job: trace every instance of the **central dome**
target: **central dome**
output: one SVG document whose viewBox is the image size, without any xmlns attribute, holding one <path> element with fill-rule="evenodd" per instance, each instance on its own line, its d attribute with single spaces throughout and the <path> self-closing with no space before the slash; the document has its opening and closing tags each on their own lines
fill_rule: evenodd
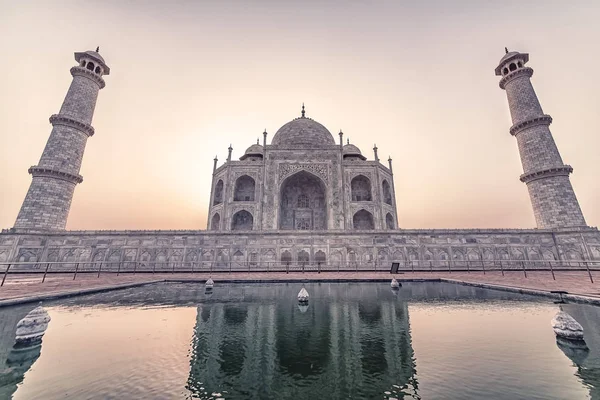
<svg viewBox="0 0 600 400">
<path fill-rule="evenodd" d="M 277 131 L 272 140 L 272 145 L 279 145 L 284 146 L 288 145 L 295 146 L 299 146 L 316 147 L 326 145 L 335 145 L 335 141 L 332 134 L 321 124 L 307 117 L 299 117 L 285 124 Z"/>
</svg>

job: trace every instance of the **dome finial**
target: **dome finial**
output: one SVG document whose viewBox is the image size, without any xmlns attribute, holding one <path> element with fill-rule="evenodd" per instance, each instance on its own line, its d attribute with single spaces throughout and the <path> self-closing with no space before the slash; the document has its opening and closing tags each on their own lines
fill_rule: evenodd
<svg viewBox="0 0 600 400">
<path fill-rule="evenodd" d="M 509 52 L 507 47 L 505 47 L 505 53 L 507 54 Z"/>
<path fill-rule="evenodd" d="M 96 53 L 99 53 L 99 46 L 97 46 L 96 51 Z"/>
<path fill-rule="evenodd" d="M 305 108 L 304 103 L 302 103 L 302 107 L 301 116 L 303 118 L 305 118 Z"/>
<path fill-rule="evenodd" d="M 347 138 L 347 144 L 351 144 L 349 142 L 349 138 Z"/>
<path fill-rule="evenodd" d="M 259 142 L 259 138 L 257 138 L 256 143 L 258 146 Z"/>
</svg>

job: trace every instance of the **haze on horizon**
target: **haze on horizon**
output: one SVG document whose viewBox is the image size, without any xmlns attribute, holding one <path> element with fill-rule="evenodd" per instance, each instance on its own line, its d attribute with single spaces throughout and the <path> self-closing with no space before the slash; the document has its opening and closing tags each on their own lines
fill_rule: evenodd
<svg viewBox="0 0 600 400">
<path fill-rule="evenodd" d="M 67 229 L 205 229 L 214 155 L 222 165 L 231 142 L 235 160 L 268 129 L 268 143 L 280 126 L 299 115 L 302 102 L 306 104 L 307 115 L 325 125 L 336 137 L 339 130 L 371 160 L 376 142 L 382 163 L 391 155 L 400 228 L 533 228 L 535 223 L 526 187 L 518 178 L 522 172 L 516 141 L 508 132 L 511 122 L 505 93 L 493 72 L 505 49 L 531 53 L 529 64 L 535 71 L 532 81 L 543 108 L 555 120 L 550 127 L 565 163 L 575 167 L 571 180 L 589 226 L 600 224 L 599 138 L 600 80 L 597 73 L 600 2 L 575 0 L 568 3 L 553 0 L 486 2 L 473 0 L 404 2 L 392 1 L 256 1 L 197 2 L 193 1 L 15 2 L 0 0 L 0 77 L 3 89 L 0 98 L 0 228 L 12 227 L 31 180 L 26 170 L 37 163 L 51 131 L 48 116 L 58 112 L 72 78 L 69 72 L 75 51 L 94 50 L 97 45 L 112 70 L 98 99 L 93 124 L 97 133 L 88 141 L 81 171 L 84 182 L 76 188 Z"/>
</svg>

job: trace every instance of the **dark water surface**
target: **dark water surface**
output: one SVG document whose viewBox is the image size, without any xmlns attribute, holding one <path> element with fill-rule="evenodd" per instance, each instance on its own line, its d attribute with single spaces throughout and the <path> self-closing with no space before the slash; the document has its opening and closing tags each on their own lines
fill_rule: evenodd
<svg viewBox="0 0 600 400">
<path fill-rule="evenodd" d="M 306 284 L 311 297 L 307 310 L 299 306 L 295 298 L 302 284 L 218 285 L 212 295 L 206 295 L 201 284 L 160 284 L 44 303 L 52 319 L 41 346 L 18 351 L 13 348 L 16 323 L 36 305 L 0 308 L 0 399 L 249 399 L 600 399 L 600 308 L 575 304 L 561 306 L 583 325 L 588 349 L 558 344 L 549 323 L 560 307 L 547 299 L 451 284 L 406 282 L 397 294 L 392 292 L 388 283 Z"/>
</svg>

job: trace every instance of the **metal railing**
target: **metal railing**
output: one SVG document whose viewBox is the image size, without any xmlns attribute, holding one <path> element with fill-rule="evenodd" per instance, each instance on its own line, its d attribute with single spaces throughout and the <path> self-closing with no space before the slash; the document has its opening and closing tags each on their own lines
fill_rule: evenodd
<svg viewBox="0 0 600 400">
<path fill-rule="evenodd" d="M 372 271 L 389 272 L 393 262 L 398 264 L 398 273 L 433 272 L 481 272 L 486 273 L 499 272 L 504 276 L 505 272 L 516 271 L 522 273 L 527 279 L 527 273 L 535 271 L 548 271 L 556 281 L 556 271 L 586 271 L 591 282 L 594 282 L 592 272 L 600 271 L 600 261 L 575 260 L 561 261 L 501 260 L 485 261 L 481 260 L 415 260 L 411 261 L 378 261 L 337 263 L 298 261 L 273 261 L 265 262 L 243 261 L 150 262 L 139 261 L 97 262 L 23 262 L 0 263 L 1 287 L 10 275 L 38 277 L 43 284 L 49 276 L 71 274 L 74 281 L 78 275 L 99 277 L 103 274 L 127 274 L 186 273 L 197 274 L 219 272 L 279 272 L 283 273 L 298 272 L 363 272 Z"/>
</svg>

